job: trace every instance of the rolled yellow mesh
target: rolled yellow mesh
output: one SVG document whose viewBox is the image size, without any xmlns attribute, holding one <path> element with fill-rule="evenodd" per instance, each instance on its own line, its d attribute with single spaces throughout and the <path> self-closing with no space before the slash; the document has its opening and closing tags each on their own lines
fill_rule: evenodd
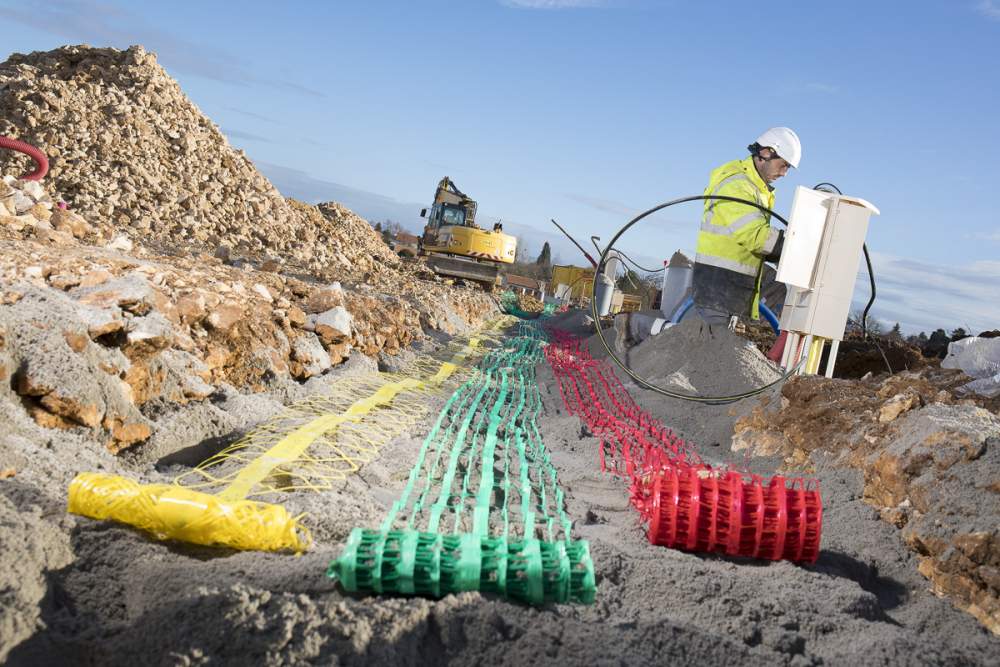
<svg viewBox="0 0 1000 667">
<path fill-rule="evenodd" d="M 68 511 L 96 519 L 108 519 L 125 523 L 148 532 L 158 539 L 173 539 L 201 545 L 230 547 L 235 549 L 276 551 L 287 550 L 298 552 L 306 550 L 311 544 L 310 534 L 297 517 L 290 516 L 283 506 L 246 500 L 221 501 L 218 497 L 172 485 L 160 484 L 142 485 L 122 477 L 95 473 L 80 473 L 70 483 L 68 495 Z"/>
</svg>

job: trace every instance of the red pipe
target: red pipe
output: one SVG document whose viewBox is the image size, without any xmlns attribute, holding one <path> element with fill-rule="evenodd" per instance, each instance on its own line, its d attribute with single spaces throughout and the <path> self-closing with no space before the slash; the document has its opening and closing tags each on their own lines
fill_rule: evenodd
<svg viewBox="0 0 1000 667">
<path fill-rule="evenodd" d="M 48 171 L 49 165 L 48 160 L 44 152 L 37 148 L 24 142 L 6 137 L 0 135 L 0 148 L 5 148 L 29 155 L 36 163 L 36 169 L 32 172 L 21 177 L 21 180 L 40 180 L 45 176 Z"/>
</svg>

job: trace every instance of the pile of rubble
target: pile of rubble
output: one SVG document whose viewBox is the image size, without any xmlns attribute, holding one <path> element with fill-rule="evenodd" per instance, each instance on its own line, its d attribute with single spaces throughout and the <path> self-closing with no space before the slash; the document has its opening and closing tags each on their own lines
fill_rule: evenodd
<svg viewBox="0 0 1000 667">
<path fill-rule="evenodd" d="M 882 518 L 901 529 L 904 542 L 919 555 L 921 573 L 933 582 L 934 590 L 975 616 L 994 633 L 1000 633 L 1000 535 L 995 518 L 1000 515 L 1000 397 L 991 399 L 964 394 L 957 389 L 970 379 L 958 371 L 929 366 L 922 369 L 854 381 L 816 377 L 795 377 L 782 388 L 780 405 L 762 406 L 737 422 L 733 450 L 749 450 L 756 455 L 782 455 L 789 469 L 827 465 L 851 466 L 863 472 L 865 499 L 880 511 Z"/>
<path fill-rule="evenodd" d="M 85 218 L 112 226 L 130 237 L 169 248 L 199 246 L 213 251 L 222 245 L 243 256 L 284 258 L 312 270 L 336 271 L 362 280 L 365 274 L 400 262 L 362 219 L 335 203 L 315 208 L 288 202 L 239 150 L 234 150 L 215 124 L 200 112 L 151 54 L 138 45 L 125 50 L 70 46 L 47 52 L 13 55 L 0 66 L 0 134 L 22 140 L 41 148 L 50 158 L 47 186 Z M 0 173 L 21 175 L 29 165 L 27 158 L 4 150 L 0 156 Z"/>
<path fill-rule="evenodd" d="M 524 312 L 537 313 L 541 313 L 544 308 L 544 303 L 537 298 L 529 294 L 518 293 L 517 296 L 518 307 Z"/>
<path fill-rule="evenodd" d="M 40 183 L 33 181 L 19 181 L 9 174 L 0 178 L 0 238 L 11 239 L 30 239 L 49 244 L 62 245 L 79 241 L 97 243 L 108 240 L 114 231 L 108 226 L 96 228 L 75 212 L 68 210 L 63 202 L 55 204 Z"/>
<path fill-rule="evenodd" d="M 271 392 L 294 400 L 301 384 L 334 368 L 355 353 L 376 359 L 395 354 L 430 330 L 453 334 L 478 325 L 498 313 L 493 299 L 484 292 L 418 280 L 415 273 L 382 267 L 377 273 L 381 280 L 345 289 L 339 282 L 308 282 L 284 273 L 279 262 L 256 264 L 195 251 L 171 256 L 156 253 L 105 225 L 93 225 L 76 212 L 59 207 L 40 184 L 6 177 L 0 184 L 0 300 L 0 379 L 12 404 L 20 404 L 42 428 L 83 431 L 115 453 L 152 438 L 166 415 L 180 414 L 184 407 L 230 391 Z M 292 205 L 324 219 L 345 219 L 357 216 L 335 203 L 318 208 Z M 370 274 L 374 268 L 361 264 L 361 271 Z"/>
</svg>

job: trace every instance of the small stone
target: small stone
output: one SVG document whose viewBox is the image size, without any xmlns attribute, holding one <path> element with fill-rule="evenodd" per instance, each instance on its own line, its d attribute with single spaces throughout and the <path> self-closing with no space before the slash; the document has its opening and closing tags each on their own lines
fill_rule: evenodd
<svg viewBox="0 0 1000 667">
<path fill-rule="evenodd" d="M 69 346 L 74 352 L 79 353 L 85 349 L 90 340 L 86 335 L 77 332 L 65 331 L 63 334 L 64 338 Z"/>
<path fill-rule="evenodd" d="M 87 327 L 88 335 L 93 339 L 123 330 L 124 322 L 121 316 L 121 311 L 117 308 L 106 308 L 92 307 L 81 304 L 75 309 L 81 320 Z"/>
<path fill-rule="evenodd" d="M 40 220 L 35 226 L 35 236 L 39 241 L 55 245 L 63 246 L 73 244 L 74 238 L 71 234 L 54 230 L 48 227 L 48 223 Z"/>
<path fill-rule="evenodd" d="M 881 423 L 887 423 L 893 421 L 898 418 L 900 414 L 909 410 L 916 405 L 918 405 L 920 400 L 919 395 L 915 393 L 903 393 L 894 396 L 882 406 L 879 412 L 878 421 Z"/>
<path fill-rule="evenodd" d="M 206 319 L 207 324 L 213 329 L 223 333 L 228 332 L 243 316 L 243 308 L 233 304 L 223 304 L 213 310 Z"/>
<path fill-rule="evenodd" d="M 205 315 L 206 303 L 204 296 L 199 293 L 182 296 L 176 302 L 176 307 L 178 315 L 184 322 L 191 323 L 199 320 Z"/>
<path fill-rule="evenodd" d="M 331 366 L 332 360 L 315 334 L 309 333 L 304 333 L 293 340 L 291 348 L 293 360 L 299 363 L 294 363 L 291 368 L 292 374 L 298 378 L 303 379 L 320 374 Z"/>
<path fill-rule="evenodd" d="M 79 282 L 79 286 L 84 288 L 97 286 L 102 284 L 113 278 L 113 275 L 108 271 L 104 269 L 98 269 L 89 272 L 82 277 Z"/>
<path fill-rule="evenodd" d="M 301 309 L 295 306 L 288 307 L 287 316 L 291 325 L 301 328 L 305 325 L 307 317 L 305 312 Z"/>
<path fill-rule="evenodd" d="M 154 349 L 162 349 L 170 345 L 174 336 L 173 327 L 164 316 L 157 312 L 153 312 L 148 315 L 132 318 L 128 327 L 127 339 L 130 344 L 141 344 Z"/>
<path fill-rule="evenodd" d="M 268 289 L 265 285 L 257 283 L 253 285 L 252 290 L 258 294 L 262 297 L 269 303 L 273 302 L 273 298 Z"/>
<path fill-rule="evenodd" d="M 48 279 L 49 285 L 60 290 L 66 290 L 79 285 L 80 283 L 80 277 L 74 274 L 57 274 L 53 275 L 50 275 Z"/>
<path fill-rule="evenodd" d="M 36 202 L 46 197 L 46 193 L 38 181 L 22 181 L 21 190 Z"/>
<path fill-rule="evenodd" d="M 109 443 L 108 447 L 114 454 L 134 444 L 148 439 L 152 433 L 150 427 L 142 423 L 124 423 L 119 420 L 115 420 L 115 423 L 110 430 L 113 442 Z"/>
<path fill-rule="evenodd" d="M 50 220 L 52 213 L 44 204 L 36 203 L 27 213 L 38 220 Z"/>
<path fill-rule="evenodd" d="M 322 338 L 325 343 L 336 342 L 350 336 L 353 319 L 352 315 L 342 306 L 338 306 L 318 315 L 316 319 L 315 328 L 316 333 Z"/>
<path fill-rule="evenodd" d="M 0 294 L 0 305 L 13 305 L 23 298 L 23 293 L 15 291 L 5 291 Z"/>
<path fill-rule="evenodd" d="M 119 233 L 113 240 L 106 244 L 106 248 L 123 252 L 128 253 L 132 251 L 134 246 L 133 242 L 125 235 Z"/>
</svg>

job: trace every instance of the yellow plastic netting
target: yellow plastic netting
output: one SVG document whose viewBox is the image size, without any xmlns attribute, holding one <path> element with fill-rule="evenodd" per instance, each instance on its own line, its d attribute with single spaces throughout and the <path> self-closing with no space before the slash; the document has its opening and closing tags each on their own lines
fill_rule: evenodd
<svg viewBox="0 0 1000 667">
<path fill-rule="evenodd" d="M 224 502 L 215 496 L 172 485 L 160 484 L 142 485 L 122 477 L 95 473 L 79 473 L 69 486 L 68 511 L 95 519 L 109 519 L 128 524 L 150 533 L 158 539 L 173 539 L 201 545 L 226 546 L 237 549 L 304 551 L 311 545 L 309 531 L 280 505 L 241 500 Z"/>
<path fill-rule="evenodd" d="M 502 318 L 485 327 L 477 337 L 457 343 L 449 362 L 421 356 L 402 373 L 350 378 L 338 381 L 330 394 L 312 397 L 292 406 L 187 473 L 177 478 L 174 485 L 141 485 L 122 477 L 82 472 L 69 485 L 68 511 L 97 519 L 113 519 L 147 531 L 159 539 L 174 539 L 198 544 L 226 546 L 239 549 L 304 551 L 312 541 L 306 528 L 282 506 L 246 499 L 268 493 L 327 489 L 373 459 L 385 444 L 417 423 L 428 410 L 426 392 L 440 390 L 448 380 L 461 373 L 484 340 L 495 339 L 509 318 Z"/>
</svg>

